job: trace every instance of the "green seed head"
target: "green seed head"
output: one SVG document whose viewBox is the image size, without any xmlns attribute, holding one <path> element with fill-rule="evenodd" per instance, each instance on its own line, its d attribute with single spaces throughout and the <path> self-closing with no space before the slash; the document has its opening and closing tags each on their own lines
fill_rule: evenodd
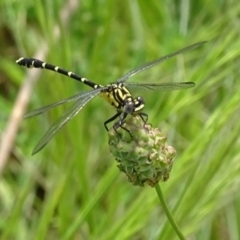
<svg viewBox="0 0 240 240">
<path fill-rule="evenodd" d="M 157 128 L 153 128 L 150 124 L 144 124 L 143 120 L 138 116 L 130 116 L 122 126 L 124 128 L 119 127 L 116 132 L 112 127 L 109 132 L 109 144 L 110 150 L 118 163 L 118 168 L 127 175 L 130 182 L 134 185 L 142 186 L 146 183 L 153 187 L 157 183 L 160 181 L 166 181 L 169 177 L 174 157 L 176 153 L 175 149 L 167 144 L 167 139 L 165 134 L 161 132 Z"/>
</svg>

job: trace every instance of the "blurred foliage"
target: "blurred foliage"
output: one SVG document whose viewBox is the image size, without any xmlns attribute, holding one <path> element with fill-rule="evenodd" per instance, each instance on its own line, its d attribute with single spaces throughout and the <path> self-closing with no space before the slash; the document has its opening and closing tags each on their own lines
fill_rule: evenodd
<svg viewBox="0 0 240 240">
<path fill-rule="evenodd" d="M 150 82 L 192 81 L 198 85 L 193 89 L 176 92 L 160 92 L 144 96 L 150 123 L 167 133 L 169 143 L 178 151 L 169 181 L 162 184 L 163 192 L 177 222 L 186 236 L 192 239 L 240 239 L 240 203 L 239 199 L 240 163 L 240 123 L 239 119 L 240 85 L 239 77 L 240 55 L 240 6 L 237 0 L 224 1 L 220 0 L 206 1 L 161 1 L 155 0 L 123 1 L 99 0 L 79 1 L 79 5 L 65 25 L 60 21 L 60 12 L 66 3 L 61 0 L 14 1 L 0 0 L 0 134 L 4 131 L 17 95 L 23 83 L 27 70 L 18 66 L 14 61 L 22 56 L 34 56 L 35 52 L 41 48 L 41 42 L 46 43 L 49 49 L 45 60 L 75 72 L 101 84 L 112 82 L 129 70 L 143 63 L 202 40 L 210 40 L 203 47 L 177 57 L 134 77 L 131 81 Z M 102 123 L 114 114 L 114 109 L 99 97 L 90 103 L 36 156 L 30 157 L 31 151 L 47 128 L 59 117 L 66 107 L 60 107 L 47 114 L 22 122 L 13 148 L 0 182 L 0 239 L 160 239 L 177 239 L 176 234 L 167 221 L 153 188 L 147 187 L 133 187 L 119 171 L 113 158 L 109 153 L 107 135 Z M 32 93 L 29 109 L 33 109 L 59 100 L 87 89 L 83 84 L 75 82 L 63 76 L 47 71 L 38 70 L 42 74 Z M 56 39 L 53 29 L 56 24 L 60 28 L 60 40 Z"/>
</svg>

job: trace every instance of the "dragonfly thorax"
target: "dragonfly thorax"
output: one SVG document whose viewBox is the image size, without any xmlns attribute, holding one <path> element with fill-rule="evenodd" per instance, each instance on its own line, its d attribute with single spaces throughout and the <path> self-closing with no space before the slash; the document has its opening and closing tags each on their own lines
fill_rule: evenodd
<svg viewBox="0 0 240 240">
<path fill-rule="evenodd" d="M 104 88 L 100 94 L 100 96 L 104 98 L 104 99 L 118 110 L 121 110 L 125 105 L 125 101 L 128 99 L 132 99 L 132 96 L 128 89 L 121 83 L 116 83 L 114 84 L 109 84 L 105 89 Z"/>
<path fill-rule="evenodd" d="M 139 96 L 140 97 L 133 98 L 129 90 L 125 87 L 123 83 L 116 83 L 114 84 L 109 84 L 100 94 L 104 99 L 117 109 L 118 112 L 123 112 L 129 114 L 137 113 L 141 111 L 144 107 L 144 102 L 143 98 Z"/>
</svg>

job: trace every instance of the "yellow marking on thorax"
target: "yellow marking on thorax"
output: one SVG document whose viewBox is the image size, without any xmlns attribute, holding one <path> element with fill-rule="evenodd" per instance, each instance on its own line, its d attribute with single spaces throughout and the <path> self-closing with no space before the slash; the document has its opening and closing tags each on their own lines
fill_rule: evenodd
<svg viewBox="0 0 240 240">
<path fill-rule="evenodd" d="M 119 105 L 119 104 L 114 97 L 113 93 L 111 92 L 109 92 L 105 91 L 107 92 L 102 92 L 101 91 L 100 96 L 106 100 L 109 104 L 117 108 L 121 107 Z"/>
<path fill-rule="evenodd" d="M 100 95 L 103 98 L 110 104 L 116 108 L 119 109 L 121 109 L 123 104 L 124 99 L 125 99 L 132 96 L 131 95 L 127 88 L 121 85 L 119 86 L 115 84 L 113 84 L 108 87 L 110 88 L 106 90 L 101 92 Z"/>
</svg>

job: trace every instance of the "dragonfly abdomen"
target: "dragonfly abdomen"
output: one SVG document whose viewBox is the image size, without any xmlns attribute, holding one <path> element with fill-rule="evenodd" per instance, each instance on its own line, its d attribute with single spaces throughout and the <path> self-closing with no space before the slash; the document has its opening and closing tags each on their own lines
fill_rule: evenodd
<svg viewBox="0 0 240 240">
<path fill-rule="evenodd" d="M 69 77 L 73 79 L 81 82 L 91 87 L 92 88 L 96 89 L 101 87 L 101 85 L 96 84 L 87 79 L 83 77 L 81 77 L 70 71 L 66 71 L 66 70 L 59 67 L 42 61 L 34 58 L 26 58 L 22 57 L 16 61 L 18 65 L 25 66 L 28 68 L 39 68 L 46 69 L 57 72 L 61 74 Z"/>
</svg>

